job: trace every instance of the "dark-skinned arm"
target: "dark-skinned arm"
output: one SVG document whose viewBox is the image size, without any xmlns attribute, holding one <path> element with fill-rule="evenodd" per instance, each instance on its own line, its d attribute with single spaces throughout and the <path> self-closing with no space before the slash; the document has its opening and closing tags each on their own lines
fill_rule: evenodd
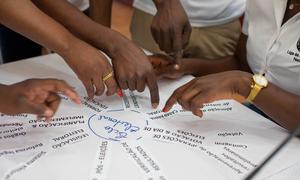
<svg viewBox="0 0 300 180">
<path fill-rule="evenodd" d="M 145 87 L 148 86 L 150 93 L 152 105 L 153 107 L 157 107 L 159 102 L 159 93 L 155 73 L 144 52 L 128 39 L 119 33 L 97 23 L 86 16 L 76 8 L 64 0 L 34 0 L 35 4 L 43 10 L 47 14 L 62 24 L 75 35 L 89 44 L 106 53 L 112 60 L 114 70 L 114 74 L 117 80 L 119 87 L 122 89 L 136 90 L 140 92 L 144 91 Z"/>
<path fill-rule="evenodd" d="M 238 67 L 240 70 L 229 71 L 213 74 L 196 78 L 183 86 L 177 89 L 168 100 L 164 109 L 164 111 L 170 110 L 174 103 L 178 102 L 186 109 L 191 111 L 196 115 L 202 117 L 203 114 L 201 109 L 205 103 L 210 103 L 217 100 L 226 99 L 232 99 L 241 100 L 240 97 L 247 98 L 251 90 L 250 86 L 252 81 L 252 74 L 246 60 L 246 53 L 236 53 L 235 64 L 233 67 Z M 286 91 L 278 87 L 271 83 L 267 87 L 262 89 L 261 91 L 255 99 L 253 103 L 280 125 L 288 130 L 292 130 L 300 125 L 300 96 Z M 209 70 L 202 69 L 205 73 L 210 73 L 210 70 L 214 71 L 214 67 L 206 66 Z M 227 66 L 226 68 L 216 67 L 223 71 L 231 65 L 225 63 L 223 66 Z M 237 47 L 246 47 L 246 41 L 244 41 Z M 244 52 L 238 49 L 237 52 Z M 201 69 L 200 65 L 198 68 Z"/>
<path fill-rule="evenodd" d="M 89 0 L 90 4 L 89 15 L 94 21 L 107 27 L 111 27 L 112 5 L 113 0 Z"/>
<path fill-rule="evenodd" d="M 111 54 L 114 50 L 114 46 L 112 45 L 114 40 L 113 38 L 116 33 L 105 27 L 95 22 L 84 14 L 70 3 L 64 0 L 55 0 L 57 1 L 49 0 L 32 0 L 34 4 L 47 14 L 67 28 L 68 30 L 81 39 L 103 51 L 108 54 Z M 101 41 L 98 40 L 101 39 Z"/>
<path fill-rule="evenodd" d="M 105 91 L 104 84 L 106 84 L 108 95 L 114 94 L 117 85 L 114 78 L 111 78 L 103 83 L 102 79 L 107 73 L 111 72 L 112 67 L 104 56 L 96 49 L 90 46 L 86 43 L 77 38 L 72 34 L 63 26 L 36 7 L 30 0 L 0 0 L 0 23 L 44 46 L 56 52 L 63 57 L 66 62 L 72 69 L 85 86 L 90 97 L 92 98 L 95 94 L 100 95 Z M 95 86 L 96 91 L 93 90 Z"/>
<path fill-rule="evenodd" d="M 202 59 L 192 58 L 183 58 L 181 61 L 181 65 L 179 69 L 176 69 L 173 64 L 173 60 L 169 57 L 164 55 L 159 55 L 149 56 L 149 59 L 153 66 L 156 71 L 157 76 L 163 78 L 178 78 L 184 75 L 192 75 L 198 77 L 210 74 L 215 73 L 232 70 L 242 70 L 247 72 L 251 72 L 247 62 L 246 54 L 246 49 L 247 35 L 241 34 L 234 56 L 230 56 L 219 59 L 213 60 Z"/>
</svg>

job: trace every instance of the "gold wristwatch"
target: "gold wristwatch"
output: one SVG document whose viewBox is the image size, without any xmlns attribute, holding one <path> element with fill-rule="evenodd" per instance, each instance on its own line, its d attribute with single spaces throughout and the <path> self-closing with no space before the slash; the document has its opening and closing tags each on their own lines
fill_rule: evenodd
<svg viewBox="0 0 300 180">
<path fill-rule="evenodd" d="M 251 103 L 253 103 L 253 102 L 255 98 L 261 90 L 263 88 L 267 87 L 268 83 L 268 82 L 264 75 L 260 74 L 254 74 L 252 80 L 253 78 L 253 81 L 251 85 L 251 90 L 249 96 L 247 97 L 247 101 Z"/>
</svg>

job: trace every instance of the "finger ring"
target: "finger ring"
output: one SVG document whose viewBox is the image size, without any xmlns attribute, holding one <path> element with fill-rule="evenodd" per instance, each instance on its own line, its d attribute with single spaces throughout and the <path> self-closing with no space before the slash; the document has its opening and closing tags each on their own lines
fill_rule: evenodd
<svg viewBox="0 0 300 180">
<path fill-rule="evenodd" d="M 105 81 L 112 77 L 113 75 L 113 71 L 112 71 L 103 77 L 103 81 Z"/>
</svg>

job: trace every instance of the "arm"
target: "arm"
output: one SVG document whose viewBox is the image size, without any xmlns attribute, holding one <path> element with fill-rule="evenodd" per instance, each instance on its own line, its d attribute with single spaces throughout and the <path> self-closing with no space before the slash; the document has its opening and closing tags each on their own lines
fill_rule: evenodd
<svg viewBox="0 0 300 180">
<path fill-rule="evenodd" d="M 74 40 L 71 34 L 59 24 L 45 14 L 37 8 L 28 0 L 0 0 L 0 23 L 18 32 L 36 42 L 46 47 L 51 49 L 56 52 L 62 54 L 68 50 L 70 42 Z M 47 24 L 47 29 L 42 27 Z M 44 25 L 40 24 L 43 23 Z"/>
<path fill-rule="evenodd" d="M 111 27 L 111 18 L 112 4 L 113 0 L 89 0 L 90 4 L 90 9 L 89 14 L 90 16 L 94 21 L 107 27 Z"/>
<path fill-rule="evenodd" d="M 166 77 L 168 78 L 173 77 L 178 78 L 184 75 L 192 75 L 197 77 L 215 73 L 232 70 L 242 70 L 247 72 L 251 72 L 247 62 L 246 53 L 247 55 L 246 49 L 247 35 L 241 34 L 237 48 L 234 56 L 231 56 L 220 59 L 214 60 L 210 60 L 191 58 L 183 58 L 181 61 L 181 65 L 179 69 L 176 69 L 173 65 L 172 61 L 169 57 L 161 55 L 149 56 L 150 63 L 154 61 L 157 63 L 152 63 L 155 70 L 156 70 L 157 76 L 162 77 Z M 154 65 L 159 64 L 160 66 Z"/>
<path fill-rule="evenodd" d="M 105 52 L 112 60 L 115 76 L 118 82 L 120 88 L 125 89 L 136 90 L 140 92 L 144 91 L 146 84 L 149 88 L 151 97 L 151 101 L 154 108 L 159 104 L 159 97 L 158 88 L 154 71 L 145 54 L 135 45 L 129 40 L 119 33 L 96 23 L 72 6 L 67 2 L 63 0 L 34 0 L 35 4 L 42 9 L 42 10 L 62 24 L 74 34 L 78 37 L 97 48 Z"/>
<path fill-rule="evenodd" d="M 104 87 L 103 83 L 108 87 L 108 95 L 114 94 L 116 87 L 116 83 L 113 77 L 107 81 L 103 82 L 102 77 L 112 71 L 112 69 L 106 58 L 94 48 L 89 46 L 89 45 L 73 36 L 72 34 L 61 25 L 41 11 L 29 0 L 0 0 L 0 22 L 4 25 L 18 32 L 44 46 L 56 52 L 64 58 L 67 63 L 73 70 L 86 87 L 89 97 L 93 97 L 95 92 L 98 96 L 103 93 Z M 96 92 L 93 91 L 95 86 Z"/>
<path fill-rule="evenodd" d="M 181 64 L 180 59 L 182 55 L 181 50 L 183 50 L 188 44 L 191 32 L 191 26 L 187 15 L 179 0 L 153 0 L 157 10 L 157 12 L 154 16 L 152 21 L 151 28 L 152 35 L 154 39 L 159 46 L 159 48 L 167 53 L 174 53 L 176 64 Z"/>
<path fill-rule="evenodd" d="M 241 100 L 240 97 L 246 99 L 250 92 L 250 87 L 252 80 L 252 74 L 246 60 L 246 52 L 245 54 L 246 41 L 239 45 L 239 47 L 245 47 L 236 53 L 236 64 L 242 71 L 230 71 L 213 74 L 196 78 L 178 89 L 174 92 L 167 102 L 164 110 L 167 111 L 172 107 L 174 103 L 179 102 L 184 108 L 192 111 L 196 115 L 202 117 L 201 109 L 205 103 L 210 103 L 217 100 L 224 99 L 232 99 Z M 261 91 L 255 99 L 254 104 L 258 107 L 275 121 L 283 127 L 289 130 L 292 130 L 300 125 L 300 96 L 286 91 L 270 83 L 269 85 Z M 214 67 L 205 67 L 211 69 Z"/>
</svg>

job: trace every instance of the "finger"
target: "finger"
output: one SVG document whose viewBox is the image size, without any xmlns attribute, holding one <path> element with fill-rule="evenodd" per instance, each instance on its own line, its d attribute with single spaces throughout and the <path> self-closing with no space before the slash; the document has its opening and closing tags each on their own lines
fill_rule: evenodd
<svg viewBox="0 0 300 180">
<path fill-rule="evenodd" d="M 128 88 L 128 86 L 126 82 L 126 78 L 124 77 L 118 77 L 117 79 L 119 88 L 122 89 L 127 90 Z"/>
<path fill-rule="evenodd" d="M 53 93 L 51 93 L 48 97 L 46 101 L 46 103 L 49 109 L 50 108 L 52 110 L 53 114 L 50 116 L 45 116 L 46 120 L 48 120 L 54 115 L 58 108 L 61 101 L 61 99 L 57 94 Z"/>
<path fill-rule="evenodd" d="M 136 78 L 134 77 L 129 79 L 128 78 L 127 82 L 129 89 L 129 90 L 134 91 L 136 88 Z"/>
<path fill-rule="evenodd" d="M 89 98 L 92 99 L 94 98 L 94 87 L 92 81 L 93 80 L 82 80 L 82 84 L 83 83 L 85 87 Z"/>
<path fill-rule="evenodd" d="M 146 83 L 146 79 L 144 77 L 140 77 L 136 82 L 136 87 L 138 92 L 143 92 L 145 89 Z"/>
<path fill-rule="evenodd" d="M 183 54 L 183 50 L 182 50 L 175 52 L 175 63 L 174 68 L 178 70 L 180 68 L 181 64 L 181 62 Z"/>
<path fill-rule="evenodd" d="M 203 116 L 203 113 L 201 109 L 203 108 L 205 103 L 209 103 L 209 99 L 206 97 L 208 97 L 207 94 L 203 93 L 199 94 L 192 99 L 191 104 L 191 110 L 194 115 L 201 117 Z"/>
<path fill-rule="evenodd" d="M 153 108 L 157 108 L 157 107 L 159 104 L 159 91 L 157 83 L 156 77 L 154 73 L 152 73 L 148 75 L 146 80 L 147 82 L 148 87 L 150 92 L 151 99 L 151 103 Z"/>
<path fill-rule="evenodd" d="M 182 31 L 181 29 L 176 29 L 172 34 L 172 45 L 171 43 L 172 52 L 174 52 L 175 53 L 175 57 L 176 57 L 176 53 L 180 51 L 183 49 L 183 38 L 182 40 L 183 36 Z"/>
<path fill-rule="evenodd" d="M 105 86 L 106 84 L 107 90 L 106 95 L 109 96 L 110 96 L 116 93 L 118 88 L 118 86 L 114 77 L 113 75 L 112 77 L 108 79 L 105 81 Z"/>
<path fill-rule="evenodd" d="M 188 22 L 183 29 L 182 35 L 182 39 L 183 43 L 181 44 L 183 44 L 182 49 L 186 48 L 189 43 L 190 37 L 192 32 L 192 28 L 190 24 Z"/>
<path fill-rule="evenodd" d="M 102 95 L 105 89 L 102 78 L 100 76 L 96 76 L 92 79 L 93 85 L 94 83 L 95 89 L 96 89 L 95 94 L 98 96 Z"/>
<path fill-rule="evenodd" d="M 163 33 L 161 29 L 159 33 L 157 33 L 157 42 L 160 49 L 160 50 L 164 51 L 164 44 Z"/>
<path fill-rule="evenodd" d="M 184 109 L 189 110 L 191 109 L 191 102 L 194 97 L 201 93 L 201 87 L 200 87 L 197 85 L 193 84 L 188 87 L 188 91 L 186 91 L 182 93 L 180 99 L 179 97 L 178 101 L 182 106 Z"/>
<path fill-rule="evenodd" d="M 161 38 L 161 50 L 166 51 L 164 52 L 169 53 L 173 52 L 171 48 L 172 40 L 172 36 L 171 32 L 167 31 L 163 31 L 163 30 L 160 32 L 162 37 Z"/>
<path fill-rule="evenodd" d="M 152 23 L 151 28 L 151 33 L 153 38 L 156 43 L 159 43 L 159 32 Z"/>
<path fill-rule="evenodd" d="M 176 89 L 169 98 L 166 102 L 166 103 L 163 109 L 163 112 L 168 112 L 173 106 L 177 101 L 180 96 L 181 98 L 181 94 L 188 89 L 191 84 L 193 84 L 193 81 L 195 80 L 193 80 L 184 85 Z"/>
</svg>

